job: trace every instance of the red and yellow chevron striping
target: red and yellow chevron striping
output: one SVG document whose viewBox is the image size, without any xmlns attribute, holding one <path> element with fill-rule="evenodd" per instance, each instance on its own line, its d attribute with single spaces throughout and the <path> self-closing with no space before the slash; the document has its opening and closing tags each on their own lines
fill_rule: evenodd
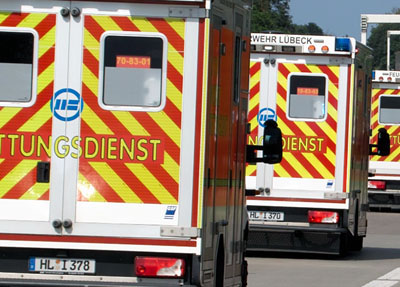
<svg viewBox="0 0 400 287">
<path fill-rule="evenodd" d="M 110 140 L 128 146 L 117 153 L 121 156 L 116 160 L 99 155 L 91 157 L 80 157 L 80 163 L 78 189 L 78 200 L 88 201 L 126 202 L 131 203 L 174 204 L 178 202 L 180 158 L 182 99 L 184 42 L 185 21 L 181 19 L 164 19 L 98 16 L 85 16 L 82 96 L 86 105 L 82 115 L 81 134 L 82 138 L 89 137 L 98 142 L 104 141 L 105 147 Z M 98 105 L 98 80 L 100 37 L 106 31 L 134 31 L 157 32 L 163 33 L 168 39 L 167 96 L 165 109 L 160 112 L 143 112 L 109 111 L 101 109 Z M 130 144 L 136 144 L 135 151 L 135 160 L 125 160 L 123 154 L 129 151 Z"/>
<path fill-rule="evenodd" d="M 250 61 L 250 95 L 249 104 L 248 121 L 251 131 L 249 136 L 248 134 L 248 139 L 247 143 L 253 145 L 257 145 L 258 135 L 258 121 L 257 116 L 259 111 L 260 91 L 260 84 L 261 62 L 256 62 Z M 246 165 L 246 176 L 256 176 L 256 165 Z"/>
<path fill-rule="evenodd" d="M 371 119 L 371 124 L 372 134 L 371 143 L 377 143 L 377 137 L 379 128 L 386 128 L 390 136 L 391 140 L 391 152 L 389 156 L 371 156 L 369 160 L 373 161 L 396 162 L 400 161 L 400 127 L 396 125 L 383 125 L 379 124 L 378 120 L 379 114 L 378 115 L 379 105 L 379 97 L 382 95 L 400 95 L 400 90 L 396 89 L 385 89 L 373 88 L 372 91 Z"/>
<path fill-rule="evenodd" d="M 279 177 L 310 178 L 333 179 L 335 172 L 336 150 L 337 114 L 338 94 L 338 82 L 339 66 L 294 64 L 288 63 L 280 63 L 278 69 L 277 106 L 277 112 L 278 124 L 282 131 L 284 142 L 284 153 L 282 162 L 274 166 L 274 176 Z M 296 72 L 327 74 L 329 80 L 328 95 L 327 120 L 320 122 L 315 122 L 293 121 L 289 120 L 286 115 L 287 103 L 287 81 L 289 74 Z"/>
<path fill-rule="evenodd" d="M 49 161 L 50 155 L 50 148 L 49 144 L 52 125 L 52 117 L 49 105 L 53 92 L 56 14 L 42 13 L 15 13 L 1 12 L 0 17 L 0 27 L 11 27 L 32 28 L 38 33 L 39 37 L 37 88 L 37 99 L 33 106 L 28 108 L 0 107 L 0 199 L 9 199 L 44 200 L 49 200 L 49 183 L 36 183 L 36 165 L 38 160 Z"/>
</svg>

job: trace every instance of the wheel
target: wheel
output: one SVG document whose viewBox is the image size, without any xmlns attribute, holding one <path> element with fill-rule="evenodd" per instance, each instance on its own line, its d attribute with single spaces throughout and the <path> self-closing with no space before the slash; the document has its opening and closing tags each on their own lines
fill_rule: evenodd
<svg viewBox="0 0 400 287">
<path fill-rule="evenodd" d="M 357 236 L 351 236 L 350 234 L 349 239 L 349 250 L 354 251 L 361 251 L 361 250 L 363 247 L 363 237 Z"/>
<path fill-rule="evenodd" d="M 248 264 L 247 260 L 243 259 L 242 264 L 241 281 L 242 285 L 240 286 L 245 287 L 247 286 L 248 269 Z"/>
</svg>

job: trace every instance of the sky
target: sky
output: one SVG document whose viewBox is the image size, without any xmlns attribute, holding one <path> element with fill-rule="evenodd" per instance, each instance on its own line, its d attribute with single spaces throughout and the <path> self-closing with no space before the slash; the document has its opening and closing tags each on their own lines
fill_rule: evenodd
<svg viewBox="0 0 400 287">
<path fill-rule="evenodd" d="M 391 14 L 393 8 L 400 8 L 400 0 L 290 0 L 290 13 L 293 23 L 301 25 L 313 22 L 323 29 L 324 33 L 337 36 L 348 36 L 353 37 L 360 41 L 361 30 L 360 25 L 361 14 Z M 368 24 L 368 34 L 371 30 L 372 24 Z"/>
</svg>

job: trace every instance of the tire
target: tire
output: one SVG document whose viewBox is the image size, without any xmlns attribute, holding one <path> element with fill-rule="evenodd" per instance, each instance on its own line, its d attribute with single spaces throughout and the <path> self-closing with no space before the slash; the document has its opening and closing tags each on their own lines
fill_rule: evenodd
<svg viewBox="0 0 400 287">
<path fill-rule="evenodd" d="M 248 270 L 248 264 L 247 260 L 243 259 L 242 265 L 241 280 L 242 285 L 240 286 L 245 287 L 247 286 Z"/>
<path fill-rule="evenodd" d="M 363 237 L 357 236 L 351 236 L 350 234 L 349 239 L 349 250 L 354 251 L 361 251 L 363 247 Z"/>
</svg>

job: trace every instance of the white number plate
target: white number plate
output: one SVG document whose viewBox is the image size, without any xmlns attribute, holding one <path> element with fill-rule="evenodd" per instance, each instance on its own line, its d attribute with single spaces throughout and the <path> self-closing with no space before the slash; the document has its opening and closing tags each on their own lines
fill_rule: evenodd
<svg viewBox="0 0 400 287">
<path fill-rule="evenodd" d="M 272 221 L 284 221 L 284 214 L 283 212 L 269 211 L 248 211 L 248 215 L 250 220 Z"/>
<path fill-rule="evenodd" d="M 29 259 L 29 271 L 33 272 L 50 273 L 76 274 L 95 274 L 95 260 L 85 259 L 71 259 L 53 258 L 49 258 L 33 257 Z"/>
</svg>

